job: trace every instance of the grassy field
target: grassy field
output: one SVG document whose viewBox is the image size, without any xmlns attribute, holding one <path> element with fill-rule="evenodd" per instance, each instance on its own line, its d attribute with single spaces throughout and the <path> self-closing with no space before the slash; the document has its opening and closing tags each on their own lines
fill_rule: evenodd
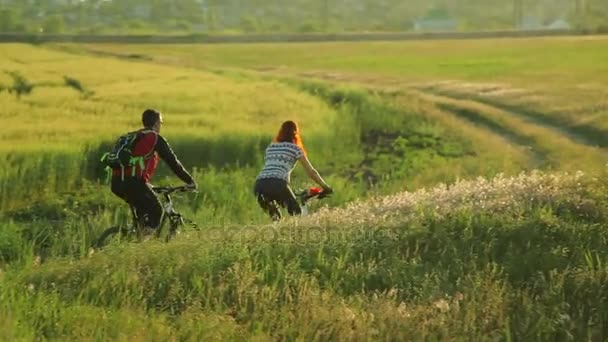
<svg viewBox="0 0 608 342">
<path fill-rule="evenodd" d="M 306 44 L 181 45 L 42 45 L 3 44 L 0 59 L 0 117 L 5 124 L 0 139 L 0 311 L 0 329 L 7 340 L 359 340 L 604 340 L 608 338 L 607 239 L 606 127 L 606 38 L 600 37 L 444 41 Z M 127 208 L 108 190 L 98 159 L 116 136 L 139 126 L 139 113 L 150 106 L 164 112 L 164 134 L 201 187 L 200 193 L 177 198 L 177 207 L 201 226 L 200 231 L 187 231 L 171 243 L 118 244 L 91 254 L 90 243 L 106 226 L 128 220 Z M 281 122 L 292 118 L 300 123 L 311 160 L 337 192 L 329 201 L 313 204 L 313 215 L 272 225 L 257 207 L 250 191 L 266 145 Z M 154 184 L 176 184 L 167 169 L 161 167 Z M 311 185 L 301 170 L 295 170 L 295 187 Z M 30 85 L 33 91 L 16 96 L 15 89 Z"/>
<path fill-rule="evenodd" d="M 303 44 L 265 44 L 174 46 L 166 47 L 155 45 L 86 45 L 85 50 L 125 56 L 140 56 L 159 62 L 206 69 L 233 67 L 276 73 L 342 80 L 401 87 L 405 86 L 443 92 L 458 97 L 466 96 L 525 112 L 540 119 L 588 134 L 596 132 L 593 128 L 607 129 L 608 108 L 606 84 L 608 80 L 608 66 L 600 61 L 608 59 L 607 36 L 517 39 L 492 39 L 436 41 Z M 605 145 L 608 140 L 598 132 L 597 137 Z"/>
<path fill-rule="evenodd" d="M 391 78 L 399 76 L 414 80 L 443 79 L 462 79 L 472 81 L 486 81 L 488 77 L 506 80 L 518 80 L 524 84 L 542 84 L 543 79 L 529 76 L 560 76 L 565 73 L 592 76 L 608 67 L 591 63 L 574 63 L 578 61 L 598 60 L 607 56 L 605 36 L 586 37 L 456 40 L 434 41 L 378 42 L 303 43 L 293 44 L 259 44 L 161 45 L 90 44 L 77 47 L 88 50 L 143 57 L 168 62 L 172 59 L 191 66 L 207 68 L 222 66 L 277 69 L 283 68 L 292 70 L 340 72 L 352 72 L 364 75 L 379 75 Z"/>
<path fill-rule="evenodd" d="M 489 181 L 462 182 L 449 189 L 442 187 L 354 203 L 339 211 L 328 210 L 300 221 L 270 226 L 212 227 L 198 234 L 188 234 L 169 244 L 150 242 L 139 245 L 120 245 L 78 260 L 52 260 L 42 265 L 30 262 L 4 273 L 0 320 L 5 338 L 136 340 L 227 340 L 249 339 L 266 340 L 336 339 L 459 340 L 559 340 L 571 338 L 604 341 L 608 332 L 606 277 L 606 185 L 580 176 L 530 175 Z"/>
<path fill-rule="evenodd" d="M 311 126 L 308 134 L 328 133 L 324 126 L 310 124 L 322 119 L 330 124 L 335 118 L 335 112 L 322 102 L 304 94 L 298 93 L 277 82 L 240 81 L 217 76 L 206 72 L 156 65 L 144 62 L 126 62 L 95 57 L 84 57 L 23 45 L 3 45 L 5 53 L 0 61 L 0 68 L 3 72 L 0 83 L 9 85 L 11 81 L 7 71 L 16 71 L 24 75 L 29 82 L 41 85 L 34 88 L 33 94 L 20 99 L 6 92 L 1 94 L 3 106 L 2 118 L 8 128 L 0 137 L 4 153 L 18 145 L 20 150 L 69 145 L 98 140 L 121 133 L 124 127 L 136 127 L 141 124 L 139 115 L 143 108 L 163 108 L 167 115 L 166 135 L 178 134 L 185 136 L 216 136 L 237 134 L 270 135 L 286 115 L 301 122 L 304 127 Z M 87 98 L 82 98 L 82 93 L 64 85 L 64 76 L 73 77 L 95 93 Z M 230 113 L 230 121 L 224 119 L 225 113 Z M 278 96 L 262 96 L 271 93 Z"/>
<path fill-rule="evenodd" d="M 69 183 L 84 176 L 89 161 L 94 168 L 98 159 L 109 142 L 127 130 L 139 128 L 141 112 L 147 108 L 160 108 L 166 115 L 167 122 L 163 132 L 182 154 L 182 158 L 190 168 L 203 166 L 210 161 L 222 166 L 224 162 L 237 162 L 239 156 L 243 164 L 258 164 L 260 158 L 258 146 L 263 140 L 267 141 L 284 119 L 288 117 L 299 121 L 310 137 L 322 137 L 330 135 L 330 128 L 337 119 L 337 112 L 318 99 L 303 93 L 299 93 L 280 83 L 234 80 L 203 72 L 166 67 L 147 63 L 106 60 L 97 57 L 85 58 L 23 45 L 9 45 L 4 49 L 7 53 L 0 62 L 0 70 L 20 72 L 30 83 L 36 85 L 31 95 L 19 97 L 7 92 L 0 93 L 3 109 L 0 115 L 7 128 L 0 135 L 0 144 L 6 167 L 2 167 L 3 198 L 20 196 L 26 183 L 36 190 L 70 190 Z M 74 78 L 94 94 L 86 97 L 64 84 L 63 76 Z M 10 77 L 3 73 L 2 84 L 11 85 Z M 65 171 L 64 177 L 57 177 L 54 171 L 57 167 Z M 312 125 L 321 119 L 328 125 Z M 269 93 L 279 95 L 274 97 L 262 96 Z"/>
</svg>

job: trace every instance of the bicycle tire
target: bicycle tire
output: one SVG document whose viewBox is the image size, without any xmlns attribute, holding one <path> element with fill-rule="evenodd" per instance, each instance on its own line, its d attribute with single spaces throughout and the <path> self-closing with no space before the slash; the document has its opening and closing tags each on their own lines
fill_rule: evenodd
<svg viewBox="0 0 608 342">
<path fill-rule="evenodd" d="M 179 214 L 177 214 L 177 216 L 170 218 L 168 224 L 168 231 L 166 236 L 165 237 L 165 242 L 168 242 L 176 237 L 180 232 L 180 228 L 184 226 L 185 225 L 184 218 Z"/>
<path fill-rule="evenodd" d="M 172 239 L 177 235 L 177 229 L 178 231 L 180 225 L 179 222 L 173 222 L 173 220 L 172 219 L 169 223 L 168 227 L 168 231 L 164 238 L 165 243 L 166 242 L 168 242 Z"/>
<path fill-rule="evenodd" d="M 113 226 L 109 228 L 108 228 L 102 232 L 98 239 L 94 241 L 93 247 L 96 249 L 100 249 L 104 247 L 110 239 L 116 235 L 117 234 L 121 233 L 126 236 L 128 233 L 129 229 L 126 229 L 120 226 Z"/>
</svg>

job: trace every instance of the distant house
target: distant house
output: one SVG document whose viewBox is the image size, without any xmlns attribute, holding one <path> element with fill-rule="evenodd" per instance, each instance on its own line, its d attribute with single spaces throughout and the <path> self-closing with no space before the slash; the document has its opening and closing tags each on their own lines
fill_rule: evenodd
<svg viewBox="0 0 608 342">
<path fill-rule="evenodd" d="M 447 9 L 440 7 L 436 7 L 428 11 L 424 17 L 414 21 L 414 30 L 419 32 L 430 31 L 456 31 L 459 25 L 458 21 L 452 17 Z"/>
<path fill-rule="evenodd" d="M 567 21 L 563 19 L 558 19 L 551 22 L 547 25 L 546 26 L 547 29 L 556 30 L 567 30 L 572 28 L 571 24 Z"/>
</svg>

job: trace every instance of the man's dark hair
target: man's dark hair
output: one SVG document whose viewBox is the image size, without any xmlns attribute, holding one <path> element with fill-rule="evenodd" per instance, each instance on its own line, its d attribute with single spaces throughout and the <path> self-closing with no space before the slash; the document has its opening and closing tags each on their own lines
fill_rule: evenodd
<svg viewBox="0 0 608 342">
<path fill-rule="evenodd" d="M 156 124 L 156 123 L 160 118 L 161 113 L 158 111 L 154 109 L 147 109 L 143 112 L 142 117 L 142 122 L 145 128 L 150 128 Z"/>
</svg>

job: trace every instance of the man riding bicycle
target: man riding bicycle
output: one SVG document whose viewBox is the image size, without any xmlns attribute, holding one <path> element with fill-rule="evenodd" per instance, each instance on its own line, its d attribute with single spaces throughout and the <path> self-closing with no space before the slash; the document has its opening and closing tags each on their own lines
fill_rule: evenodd
<svg viewBox="0 0 608 342">
<path fill-rule="evenodd" d="M 163 213 L 163 209 L 159 200 L 152 189 L 150 182 L 158 164 L 159 158 L 165 161 L 174 173 L 193 190 L 197 188 L 196 183 L 180 162 L 164 137 L 159 134 L 163 122 L 162 115 L 158 110 L 148 109 L 143 112 L 142 117 L 143 128 L 137 131 L 137 137 L 133 143 L 132 156 L 143 158 L 142 163 L 127 167 L 123 169 L 117 168 L 112 169 L 111 191 L 134 208 L 137 215 L 143 224 L 142 234 L 147 235 L 154 233 L 160 224 Z"/>
</svg>

